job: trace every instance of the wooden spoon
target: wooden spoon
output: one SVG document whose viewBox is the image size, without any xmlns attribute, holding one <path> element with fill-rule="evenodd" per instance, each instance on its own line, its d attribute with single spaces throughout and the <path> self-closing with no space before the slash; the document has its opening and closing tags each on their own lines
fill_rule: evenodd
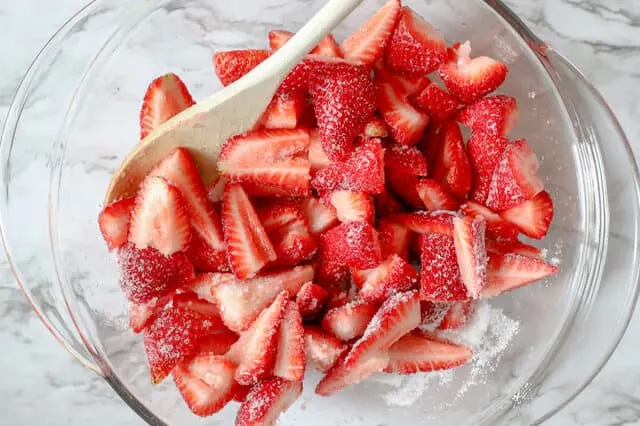
<svg viewBox="0 0 640 426">
<path fill-rule="evenodd" d="M 105 196 L 105 204 L 135 194 L 141 182 L 158 162 L 163 159 L 174 149 L 179 146 L 189 148 L 198 166 L 201 177 L 205 182 L 211 182 L 217 175 L 217 161 L 222 144 L 231 136 L 242 133 L 252 128 L 264 112 L 281 82 L 293 67 L 297 64 L 363 0 L 330 0 L 292 39 L 249 73 L 237 81 L 178 114 L 156 129 L 136 145 L 119 166 L 113 175 Z"/>
</svg>

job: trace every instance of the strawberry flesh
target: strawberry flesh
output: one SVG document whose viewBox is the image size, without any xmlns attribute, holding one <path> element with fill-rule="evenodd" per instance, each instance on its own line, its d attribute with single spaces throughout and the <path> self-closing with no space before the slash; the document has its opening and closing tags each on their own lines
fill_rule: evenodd
<svg viewBox="0 0 640 426">
<path fill-rule="evenodd" d="M 472 170 L 459 127 L 454 121 L 448 121 L 442 125 L 439 136 L 441 140 L 440 150 L 435 160 L 434 165 L 430 177 L 444 186 L 450 194 L 459 199 L 465 199 L 471 187 L 472 183 Z"/>
<path fill-rule="evenodd" d="M 514 253 L 502 254 L 498 254 L 490 253 L 487 268 L 487 284 L 481 294 L 482 298 L 491 298 L 499 295 L 505 292 L 527 285 L 552 275 L 556 274 L 558 270 L 557 266 L 549 264 L 542 260 Z"/>
<path fill-rule="evenodd" d="M 369 323 L 378 309 L 378 304 L 374 302 L 362 300 L 357 300 L 329 310 L 325 315 L 321 323 L 323 330 L 343 341 L 347 342 L 361 336 L 365 331 Z"/>
<path fill-rule="evenodd" d="M 385 149 L 384 158 L 385 170 L 396 170 L 403 173 L 419 176 L 426 176 L 428 172 L 428 165 L 426 160 L 420 151 L 415 147 L 396 144 L 386 144 Z"/>
<path fill-rule="evenodd" d="M 269 50 L 247 49 L 235 50 L 215 53 L 213 59 L 215 71 L 223 86 L 227 86 L 241 78 L 266 59 L 270 54 Z"/>
<path fill-rule="evenodd" d="M 292 382 L 276 377 L 259 382 L 253 386 L 242 402 L 238 411 L 235 424 L 237 426 L 253 426 L 274 425 L 280 414 L 288 409 L 302 393 L 303 387 L 302 382 Z"/>
<path fill-rule="evenodd" d="M 360 192 L 346 191 L 342 190 L 333 192 L 330 197 L 331 204 L 335 209 L 338 218 L 341 222 L 362 221 L 372 223 L 374 216 L 374 206 L 372 197 L 368 194 Z"/>
<path fill-rule="evenodd" d="M 436 302 L 448 302 L 468 299 L 468 295 L 467 291 L 461 280 L 460 271 L 457 260 L 454 239 L 452 236 L 436 233 L 428 233 L 420 236 L 421 250 L 421 299 Z"/>
<path fill-rule="evenodd" d="M 418 94 L 411 98 L 411 102 L 417 107 L 428 113 L 433 120 L 444 121 L 453 115 L 457 109 L 459 101 L 445 90 L 440 87 L 435 83 L 431 83 Z"/>
<path fill-rule="evenodd" d="M 548 232 L 553 218 L 554 210 L 553 201 L 547 191 L 542 191 L 533 198 L 502 212 L 501 217 L 506 221 L 514 225 L 523 233 L 531 238 L 540 239 L 546 236 Z"/>
<path fill-rule="evenodd" d="M 303 381 L 305 370 L 304 333 L 302 322 L 302 318 L 298 309 L 296 302 L 290 301 L 286 305 L 278 337 L 278 345 L 273 374 L 286 380 L 293 381 Z"/>
<path fill-rule="evenodd" d="M 509 141 L 501 137 L 478 131 L 473 131 L 467 146 L 468 150 L 470 163 L 474 171 L 472 189 L 468 198 L 482 205 L 486 202 L 494 172 L 508 145 Z"/>
<path fill-rule="evenodd" d="M 329 296 L 327 290 L 320 286 L 311 282 L 308 282 L 303 285 L 296 296 L 296 302 L 301 316 L 306 320 L 312 320 L 318 317 L 324 308 Z"/>
<path fill-rule="evenodd" d="M 117 249 L 128 241 L 130 219 L 133 208 L 135 204 L 135 197 L 128 197 L 112 203 L 104 208 L 99 215 L 98 222 L 100 230 L 109 250 Z"/>
<path fill-rule="evenodd" d="M 462 283 L 464 284 L 470 297 L 474 298 L 478 298 L 487 281 L 487 254 L 485 244 L 485 240 L 486 222 L 481 216 L 475 217 L 457 217 L 453 219 L 454 225 L 454 245 Z"/>
<path fill-rule="evenodd" d="M 417 271 L 402 258 L 396 255 L 391 255 L 375 269 L 353 271 L 352 276 L 355 282 L 360 288 L 359 296 L 364 300 L 374 302 L 382 302 L 392 295 L 398 292 L 408 291 L 419 287 L 419 275 Z"/>
<path fill-rule="evenodd" d="M 323 372 L 327 372 L 345 352 L 349 346 L 336 338 L 326 333 L 314 326 L 307 326 L 305 330 L 304 340 L 306 360 L 307 364 L 319 371 Z"/>
<path fill-rule="evenodd" d="M 409 256 L 409 247 L 411 235 L 411 231 L 407 228 L 399 224 L 393 222 L 387 219 L 382 219 L 378 227 L 378 233 L 381 249 L 382 257 L 386 258 L 393 255 L 396 255 L 405 260 L 408 260 Z"/>
<path fill-rule="evenodd" d="M 322 244 L 325 251 L 325 256 L 331 259 L 339 259 L 341 263 L 352 268 L 361 269 L 367 269 L 377 266 L 381 260 L 381 250 L 378 238 L 377 231 L 369 224 L 365 222 L 348 222 L 337 226 L 326 232 L 322 236 Z"/>
<path fill-rule="evenodd" d="M 497 136 L 505 136 L 517 124 L 518 118 L 518 113 L 516 101 L 514 97 L 503 95 L 498 95 L 481 99 L 459 111 L 456 116 L 456 120 L 470 128 L 474 131 L 478 131 Z"/>
<path fill-rule="evenodd" d="M 418 143 L 422 137 L 425 130 L 429 122 L 429 116 L 413 107 L 409 102 L 406 95 L 400 86 L 392 82 L 379 80 L 376 83 L 378 109 L 389 130 L 391 136 L 397 143 L 410 146 Z"/>
<path fill-rule="evenodd" d="M 416 185 L 416 190 L 427 210 L 431 211 L 448 210 L 456 210 L 458 203 L 455 198 L 448 193 L 446 188 L 442 185 L 434 180 L 430 179 L 420 179 Z"/>
<path fill-rule="evenodd" d="M 176 74 L 170 73 L 154 79 L 150 84 L 145 94 L 142 107 L 140 113 L 140 138 L 143 139 L 159 126 L 177 114 L 190 107 L 195 104 L 193 99 L 186 86 Z"/>
</svg>

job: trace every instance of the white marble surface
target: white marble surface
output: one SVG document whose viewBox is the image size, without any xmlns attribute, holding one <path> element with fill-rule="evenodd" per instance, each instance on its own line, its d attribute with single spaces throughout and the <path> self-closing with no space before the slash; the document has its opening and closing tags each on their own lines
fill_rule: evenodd
<svg viewBox="0 0 640 426">
<path fill-rule="evenodd" d="M 33 313 L 9 273 L 6 262 L 0 257 L 0 340 L 3 344 L 0 353 L 0 424 L 9 426 L 20 425 L 63 425 L 130 426 L 143 424 L 100 378 L 85 370 L 68 355 L 48 333 Z M 640 2 L 636 0 L 509 0 L 510 4 L 536 32 L 570 58 L 590 79 L 603 94 L 618 115 L 631 141 L 640 141 Z M 588 389 L 547 424 L 556 425 L 640 425 L 640 362 L 638 358 L 640 347 L 636 340 L 640 332 L 640 317 L 636 315 L 617 353 Z M 85 0 L 59 0 L 51 3 L 38 0 L 0 2 L 0 26 L 3 30 L 0 39 L 0 123 L 4 116 L 13 92 L 32 58 L 51 34 L 74 12 L 84 4 Z M 636 143 L 633 149 L 640 154 L 640 144 Z"/>
</svg>

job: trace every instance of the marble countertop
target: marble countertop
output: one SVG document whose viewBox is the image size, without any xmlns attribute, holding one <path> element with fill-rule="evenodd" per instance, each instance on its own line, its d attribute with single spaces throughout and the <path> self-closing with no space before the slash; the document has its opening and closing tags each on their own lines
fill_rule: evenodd
<svg viewBox="0 0 640 426">
<path fill-rule="evenodd" d="M 11 276 L 6 260 L 0 256 L 0 342 L 4 343 L 0 356 L 0 423 L 7 426 L 22 425 L 62 426 L 91 424 L 97 426 L 130 426 L 144 424 L 115 394 L 104 381 L 75 362 L 45 329 L 31 309 Z M 536 32 L 576 64 L 603 94 L 618 116 L 631 141 L 636 141 L 634 148 L 637 157 L 640 152 L 640 82 L 640 2 L 635 0 L 507 0 L 508 4 L 513 7 Z M 547 424 L 556 425 L 640 425 L 640 365 L 637 338 L 640 334 L 640 315 L 635 315 L 626 336 L 615 355 L 596 379 L 585 391 Z M 4 118 L 16 87 L 33 57 L 52 33 L 87 0 L 59 0 L 52 2 L 37 0 L 22 0 L 0 3 L 0 26 L 3 30 L 0 40 L 0 55 L 2 62 L 0 76 L 0 124 Z"/>
</svg>

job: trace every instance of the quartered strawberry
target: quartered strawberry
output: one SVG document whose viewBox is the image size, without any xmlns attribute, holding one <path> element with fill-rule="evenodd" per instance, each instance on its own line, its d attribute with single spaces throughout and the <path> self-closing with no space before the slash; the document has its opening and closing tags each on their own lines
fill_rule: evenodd
<svg viewBox="0 0 640 426">
<path fill-rule="evenodd" d="M 294 199 L 272 199 L 258 202 L 255 203 L 256 212 L 264 229 L 268 233 L 291 223 L 305 218 L 299 201 Z"/>
<path fill-rule="evenodd" d="M 197 350 L 197 354 L 219 355 L 223 355 L 227 353 L 231 347 L 238 339 L 238 335 L 228 330 L 215 334 L 211 334 L 200 339 Z"/>
<path fill-rule="evenodd" d="M 226 179 L 222 176 L 218 176 L 214 181 L 205 188 L 207 198 L 212 204 L 221 203 L 222 197 L 226 183 Z"/>
<path fill-rule="evenodd" d="M 329 305 L 333 297 L 343 292 L 346 280 L 348 277 L 349 269 L 343 262 L 341 258 L 335 258 L 332 249 L 325 246 L 325 242 L 321 237 L 320 242 L 320 246 L 317 257 L 314 263 L 315 271 L 315 281 L 324 287 L 329 291 Z"/>
<path fill-rule="evenodd" d="M 309 54 L 297 65 L 292 70 L 282 82 L 278 90 L 280 92 L 294 92 L 298 91 L 307 92 L 309 89 L 309 79 L 310 75 L 316 68 L 324 66 L 328 64 L 341 63 L 345 63 L 344 59 L 314 54 Z"/>
<path fill-rule="evenodd" d="M 401 257 L 397 255 L 391 255 L 377 267 L 372 269 L 352 271 L 352 276 L 355 282 L 360 288 L 359 297 L 367 301 L 378 302 L 380 303 L 393 294 L 414 289 L 419 287 L 419 275 L 417 271 Z"/>
<path fill-rule="evenodd" d="M 373 226 L 365 222 L 348 222 L 337 226 L 325 232 L 322 236 L 322 245 L 325 252 L 324 255 L 331 259 L 335 259 L 352 268 L 361 269 L 367 269 L 377 266 L 381 260 L 381 251 L 377 233 Z"/>
<path fill-rule="evenodd" d="M 224 145 L 221 151 L 218 163 L 218 170 L 231 182 L 241 182 L 246 185 L 251 183 L 255 186 L 270 186 L 283 190 L 277 195 L 303 196 L 307 195 L 309 189 L 310 171 L 310 163 L 308 158 L 309 140 L 309 133 L 303 129 L 270 129 L 250 132 L 230 138 Z"/>
<path fill-rule="evenodd" d="M 472 104 L 467 106 L 457 113 L 456 120 L 475 131 L 479 131 L 498 136 L 503 136 L 509 133 L 512 128 L 518 123 L 518 111 L 516 101 L 514 97 L 503 95 L 497 95 L 481 99 Z"/>
<path fill-rule="evenodd" d="M 451 94 L 458 98 L 462 103 L 469 104 L 474 102 L 497 88 L 503 83 L 507 76 L 508 71 L 506 65 L 494 59 L 485 56 L 473 58 L 470 57 L 471 51 L 471 46 L 468 41 L 463 44 L 454 46 L 452 50 L 452 55 L 448 62 L 442 65 L 439 70 L 440 77 Z"/>
<path fill-rule="evenodd" d="M 344 56 L 340 46 L 336 41 L 333 35 L 329 34 L 311 51 L 311 54 L 321 55 L 330 57 L 343 58 Z"/>
<path fill-rule="evenodd" d="M 453 220 L 455 214 L 448 212 L 429 212 L 422 211 L 410 213 L 400 213 L 390 216 L 389 220 L 402 226 L 413 232 L 420 234 L 435 233 L 451 237 L 453 236 Z"/>
<path fill-rule="evenodd" d="M 296 302 L 290 301 L 286 305 L 278 336 L 278 341 L 276 358 L 274 366 L 273 375 L 291 381 L 302 381 L 304 377 L 305 369 L 304 332 L 301 315 L 298 309 Z"/>
<path fill-rule="evenodd" d="M 362 335 L 366 329 L 369 323 L 377 311 L 379 306 L 376 302 L 361 300 L 356 300 L 332 309 L 326 313 L 321 322 L 322 329 L 334 336 L 345 342 L 350 341 Z"/>
<path fill-rule="evenodd" d="M 429 114 L 431 118 L 440 121 L 445 120 L 453 115 L 457 109 L 459 101 L 454 97 L 435 83 L 430 83 L 420 93 L 410 98 L 411 102 L 416 106 Z"/>
<path fill-rule="evenodd" d="M 498 212 L 508 209 L 534 197 L 544 189 L 543 184 L 537 175 L 538 162 L 535 154 L 524 138 L 508 145 L 494 171 L 486 202 L 487 207 Z"/>
<path fill-rule="evenodd" d="M 371 117 L 375 110 L 375 90 L 370 71 L 367 67 L 346 62 L 336 62 L 323 65 L 312 70 L 309 79 L 309 85 L 314 105 L 314 109 L 318 125 L 318 131 L 323 148 L 329 158 L 334 161 L 345 161 L 353 151 L 353 141 L 367 120 Z"/>
<path fill-rule="evenodd" d="M 279 92 L 274 97 L 261 118 L 259 124 L 268 129 L 295 129 L 301 119 L 306 102 L 303 92 Z"/>
<path fill-rule="evenodd" d="M 214 66 L 216 74 L 219 78 L 223 86 L 227 86 L 241 78 L 266 59 L 270 54 L 269 50 L 247 49 L 242 50 L 235 50 L 215 53 L 213 57 Z"/>
<path fill-rule="evenodd" d="M 411 231 L 407 228 L 399 224 L 393 222 L 387 219 L 382 219 L 378 227 L 378 234 L 383 258 L 386 258 L 392 255 L 396 255 L 405 260 L 408 260 L 408 252 L 411 235 Z"/>
<path fill-rule="evenodd" d="M 461 281 L 460 271 L 456 255 L 454 240 L 452 236 L 436 233 L 427 233 L 420 236 L 421 252 L 421 286 L 420 295 L 422 300 L 437 302 L 449 302 L 469 299 L 466 288 Z"/>
<path fill-rule="evenodd" d="M 394 196 L 386 191 L 379 194 L 373 196 L 374 204 L 375 211 L 378 217 L 385 217 L 391 214 L 402 212 L 405 210 L 401 202 Z"/>
<path fill-rule="evenodd" d="M 516 239 L 512 240 L 498 240 L 487 238 L 486 243 L 487 253 L 502 254 L 514 253 L 529 257 L 543 259 L 542 251 L 538 247 L 523 243 Z"/>
<path fill-rule="evenodd" d="M 276 267 L 283 267 L 295 265 L 310 259 L 316 253 L 318 246 L 315 237 L 311 234 L 306 219 L 298 219 L 272 231 L 267 234 L 275 250 L 277 259 L 269 264 L 269 268 Z"/>
<path fill-rule="evenodd" d="M 416 186 L 419 179 L 416 175 L 401 171 L 397 169 L 387 169 L 385 173 L 388 185 L 392 193 L 402 200 L 406 205 L 412 209 L 422 209 L 424 205 L 416 189 Z"/>
<path fill-rule="evenodd" d="M 498 254 L 490 253 L 487 268 L 487 284 L 481 293 L 481 298 L 489 298 L 497 296 L 505 292 L 521 287 L 557 273 L 558 269 L 557 266 L 549 264 L 542 260 L 514 253 L 506 254 Z"/>
<path fill-rule="evenodd" d="M 316 198 L 312 197 L 309 197 L 304 199 L 301 203 L 302 210 L 307 218 L 309 224 L 310 230 L 314 235 L 318 235 L 337 224 L 338 224 L 338 220 L 335 209 L 331 206 L 326 205 Z"/>
<path fill-rule="evenodd" d="M 335 209 L 338 218 L 341 222 L 362 221 L 372 223 L 374 216 L 374 206 L 372 196 L 366 193 L 341 190 L 331 193 L 330 202 Z"/>
<path fill-rule="evenodd" d="M 431 211 L 446 210 L 454 210 L 457 208 L 458 204 L 457 200 L 452 196 L 448 192 L 444 186 L 432 179 L 420 179 L 416 185 L 416 190 L 427 210 Z"/>
<path fill-rule="evenodd" d="M 137 249 L 132 243 L 126 243 L 117 251 L 120 276 L 120 285 L 128 300 L 135 303 L 145 303 L 156 297 L 164 296 L 173 290 L 189 283 L 195 277 L 194 266 L 182 251 L 169 256 L 164 255 L 154 248 Z"/>
<path fill-rule="evenodd" d="M 274 365 L 278 343 L 278 334 L 287 303 L 288 295 L 287 291 L 282 291 L 267 309 L 263 310 L 250 328 L 241 334 L 239 339 L 231 348 L 227 354 L 227 358 L 239 365 L 234 375 L 236 381 L 242 385 L 251 385 L 271 375 Z"/>
<path fill-rule="evenodd" d="M 191 261 L 198 272 L 226 272 L 231 270 L 226 250 L 217 251 L 211 248 L 199 235 L 194 232 L 189 246 L 185 253 Z"/>
<path fill-rule="evenodd" d="M 126 243 L 128 241 L 130 218 L 135 202 L 135 197 L 128 197 L 112 203 L 104 208 L 99 215 L 98 222 L 100 230 L 109 250 L 114 250 Z"/>
<path fill-rule="evenodd" d="M 195 293 L 189 292 L 177 294 L 173 297 L 173 306 L 182 309 L 190 311 L 194 313 L 203 320 L 202 330 L 206 334 L 225 334 L 229 332 L 229 330 L 224 324 L 220 315 L 220 308 L 216 305 L 200 298 Z"/>
<path fill-rule="evenodd" d="M 442 125 L 439 136 L 442 142 L 439 152 L 434 162 L 430 177 L 434 180 L 440 183 L 456 198 L 463 199 L 467 196 L 472 184 L 472 172 L 470 163 L 458 124 L 453 121 L 448 121 Z"/>
<path fill-rule="evenodd" d="M 303 319 L 307 320 L 311 320 L 316 318 L 324 308 L 329 296 L 329 294 L 326 289 L 312 282 L 308 282 L 303 285 L 296 296 L 296 302 L 298 306 L 298 309 Z"/>
<path fill-rule="evenodd" d="M 390 0 L 371 18 L 361 27 L 347 38 L 341 45 L 345 58 L 371 66 L 377 62 L 382 56 L 387 45 L 396 27 L 401 11 L 401 5 L 400 0 Z"/>
<path fill-rule="evenodd" d="M 429 122 L 429 116 L 411 105 L 408 100 L 406 94 L 400 86 L 390 81 L 377 80 L 376 83 L 378 109 L 389 130 L 391 137 L 397 142 L 404 145 L 416 145 L 422 137 Z"/>
<path fill-rule="evenodd" d="M 403 173 L 416 175 L 417 176 L 426 176 L 428 172 L 428 167 L 426 159 L 416 147 L 396 144 L 389 144 L 385 146 L 384 162 L 386 170 L 396 170 Z"/>
<path fill-rule="evenodd" d="M 307 364 L 319 371 L 324 372 L 328 371 L 348 348 L 348 345 L 336 338 L 324 332 L 315 326 L 305 327 L 304 343 L 306 359 Z"/>
<path fill-rule="evenodd" d="M 474 172 L 472 188 L 469 198 L 478 203 L 483 204 L 486 202 L 494 172 L 508 145 L 508 140 L 500 136 L 497 136 L 482 132 L 474 131 L 469 140 L 467 146 L 471 165 Z"/>
<path fill-rule="evenodd" d="M 384 150 L 379 140 L 375 139 L 369 139 L 355 150 L 355 151 L 346 161 L 333 163 L 316 173 L 312 181 L 312 186 L 319 191 L 331 191 L 340 189 L 354 191 L 363 192 L 371 194 L 378 194 L 383 192 L 385 188 L 384 157 Z"/>
<path fill-rule="evenodd" d="M 419 16 L 411 8 L 404 6 L 401 12 L 399 21 L 386 49 L 386 65 L 394 71 L 412 75 L 426 75 L 436 70 L 447 58 L 447 47 L 443 35 Z"/>
<path fill-rule="evenodd" d="M 473 315 L 476 304 L 475 300 L 468 300 L 464 301 L 460 301 L 451 303 L 449 308 L 439 324 L 438 328 L 443 330 L 460 328 L 466 325 Z"/>
<path fill-rule="evenodd" d="M 373 115 L 366 121 L 361 132 L 361 135 L 367 138 L 386 138 L 389 134 L 388 129 L 383 119 L 377 115 Z"/>
<path fill-rule="evenodd" d="M 309 131 L 310 138 L 309 149 L 309 158 L 311 170 L 312 175 L 331 164 L 331 160 L 330 160 L 322 147 L 322 144 L 319 137 L 317 129 L 313 129 Z"/>
<path fill-rule="evenodd" d="M 478 298 L 487 281 L 487 254 L 485 244 L 485 238 L 486 224 L 484 219 L 479 216 L 474 217 L 456 217 L 453 219 L 454 227 L 454 244 L 462 283 L 466 287 L 468 295 L 472 298 Z"/>
<path fill-rule="evenodd" d="M 238 411 L 235 424 L 237 426 L 258 426 L 275 425 L 276 421 L 280 414 L 288 409 L 302 393 L 303 387 L 302 382 L 292 382 L 276 377 L 259 382 L 253 386 L 242 402 Z"/>
<path fill-rule="evenodd" d="M 172 117 L 181 112 L 195 103 L 186 86 L 176 74 L 170 73 L 159 77 L 153 80 L 147 89 L 143 102 L 140 114 L 141 139 L 143 139 L 155 129 Z"/>
<path fill-rule="evenodd" d="M 483 205 L 473 201 L 469 201 L 460 207 L 460 209 L 465 215 L 474 217 L 479 215 L 485 219 L 487 236 L 494 239 L 501 240 L 514 240 L 518 237 L 519 231 L 515 226 L 506 221 L 498 214 Z"/>
<path fill-rule="evenodd" d="M 155 297 L 144 303 L 129 303 L 129 325 L 134 333 L 138 333 L 145 329 L 155 318 L 155 317 L 171 299 L 173 295 L 170 294 L 159 297 Z"/>
<path fill-rule="evenodd" d="M 428 77 L 419 75 L 406 75 L 402 73 L 396 73 L 384 68 L 382 62 L 381 62 L 373 69 L 377 80 L 393 83 L 392 84 L 400 89 L 403 95 L 409 97 L 418 94 L 431 83 Z"/>
<path fill-rule="evenodd" d="M 532 198 L 504 211 L 500 215 L 504 220 L 514 225 L 523 233 L 529 237 L 537 239 L 541 239 L 546 236 L 553 218 L 554 210 L 553 201 L 547 191 L 542 191 Z"/>
<path fill-rule="evenodd" d="M 269 47 L 274 51 L 281 47 L 294 36 L 293 32 L 285 30 L 271 30 L 268 35 L 269 43 Z"/>
<path fill-rule="evenodd" d="M 198 355 L 186 362 L 178 365 L 173 371 L 173 376 L 177 387 L 187 405 L 194 414 L 204 417 L 209 416 L 221 410 L 229 402 L 233 399 L 235 386 L 234 375 L 237 365 L 223 356 L 217 355 L 202 354 Z"/>
<path fill-rule="evenodd" d="M 383 371 L 388 364 L 389 360 L 388 353 L 385 351 L 378 353 L 374 353 L 366 357 L 350 357 L 350 352 L 342 354 L 325 375 L 316 387 L 315 393 L 321 396 L 330 396 L 339 391 L 351 385 L 359 383 L 363 381 L 373 374 Z"/>
<path fill-rule="evenodd" d="M 389 349 L 389 363 L 384 371 L 388 373 L 405 374 L 413 374 L 419 372 L 427 372 L 451 369 L 465 364 L 471 361 L 472 357 L 472 352 L 468 348 L 441 340 L 420 331 L 416 330 L 404 336 Z"/>
</svg>

